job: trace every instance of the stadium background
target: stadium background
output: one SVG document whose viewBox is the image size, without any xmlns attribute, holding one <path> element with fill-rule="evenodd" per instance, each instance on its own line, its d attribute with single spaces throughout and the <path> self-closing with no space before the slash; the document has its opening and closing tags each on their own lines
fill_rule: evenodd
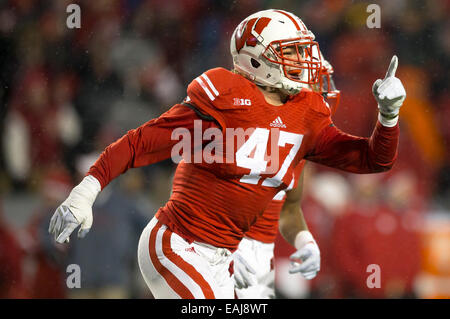
<svg viewBox="0 0 450 319">
<path fill-rule="evenodd" d="M 229 40 L 236 25 L 246 16 L 261 9 L 280 8 L 297 14 L 315 34 L 323 53 L 335 68 L 335 83 L 342 93 L 340 106 L 334 117 L 335 124 L 348 133 L 369 136 L 376 120 L 376 105 L 371 93 L 372 81 L 383 76 L 393 53 L 399 56 L 398 76 L 406 86 L 407 96 L 400 117 L 401 136 L 398 161 L 389 173 L 378 175 L 350 175 L 312 164 L 307 165 L 303 206 L 306 218 L 322 252 L 322 271 L 311 283 L 287 273 L 287 257 L 292 249 L 279 238 L 276 247 L 277 290 L 279 298 L 450 298 L 450 166 L 448 144 L 450 140 L 450 95 L 448 91 L 450 60 L 450 1 L 324 1 L 251 0 L 247 1 L 177 0 L 104 0 L 92 1 L 0 0 L 0 102 L 1 108 L 0 195 L 0 298 L 151 298 L 137 268 L 136 245 L 142 228 L 169 196 L 173 164 L 169 161 L 145 168 L 131 170 L 104 190 L 94 206 L 94 227 L 84 240 L 72 240 L 69 246 L 55 245 L 47 232 L 48 220 L 102 149 L 127 131 L 160 114 L 184 98 L 186 85 L 204 70 L 215 66 L 231 67 Z M 72 2 L 81 6 L 81 29 L 66 28 L 66 8 Z M 368 3 L 381 5 L 381 29 L 369 29 L 366 24 Z M 67 289 L 68 264 L 78 264 L 81 268 L 81 289 Z M 380 265 L 381 288 L 369 289 L 366 284 L 370 264 Z"/>
</svg>

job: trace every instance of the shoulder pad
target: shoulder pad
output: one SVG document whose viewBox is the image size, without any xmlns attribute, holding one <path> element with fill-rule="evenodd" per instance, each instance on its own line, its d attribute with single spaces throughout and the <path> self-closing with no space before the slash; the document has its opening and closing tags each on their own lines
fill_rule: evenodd
<svg viewBox="0 0 450 319">
<path fill-rule="evenodd" d="M 205 72 L 193 80 L 189 85 L 187 91 L 188 96 L 192 103 L 201 108 L 212 108 L 216 110 L 222 110 L 235 109 L 241 107 L 233 104 L 233 93 L 237 98 L 242 94 L 239 94 L 244 88 L 250 86 L 246 79 L 241 76 L 223 68 L 214 68 Z"/>
<path fill-rule="evenodd" d="M 331 110 L 329 105 L 321 94 L 313 91 L 305 91 L 306 94 L 308 94 L 308 98 L 310 107 L 310 109 L 314 112 L 320 113 L 326 116 L 331 116 Z"/>
</svg>

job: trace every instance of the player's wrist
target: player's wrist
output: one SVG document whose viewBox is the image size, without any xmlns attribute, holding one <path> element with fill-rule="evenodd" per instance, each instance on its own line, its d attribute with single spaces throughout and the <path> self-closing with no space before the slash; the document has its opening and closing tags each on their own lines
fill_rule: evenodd
<svg viewBox="0 0 450 319">
<path fill-rule="evenodd" d="M 83 192 L 83 195 L 85 195 L 88 201 L 92 204 L 101 190 L 101 186 L 99 181 L 94 177 L 91 175 L 89 175 L 84 177 L 84 178 L 79 185 L 78 185 Z"/>
<path fill-rule="evenodd" d="M 383 113 L 380 111 L 378 115 L 378 120 L 383 126 L 388 127 L 393 127 L 397 125 L 399 117 L 398 113 L 396 114 L 389 114 Z"/>
<path fill-rule="evenodd" d="M 71 193 L 65 203 L 70 208 L 79 208 L 79 206 L 84 204 L 87 205 L 92 206 L 97 196 L 101 190 L 101 186 L 99 182 L 95 177 L 89 175 L 84 177 L 82 181 L 75 187 L 73 189 Z"/>
<path fill-rule="evenodd" d="M 309 231 L 305 230 L 303 230 L 298 233 L 295 238 L 294 243 L 295 248 L 298 250 L 302 248 L 307 244 L 309 243 L 313 243 L 316 244 L 316 243 L 313 236 Z"/>
</svg>

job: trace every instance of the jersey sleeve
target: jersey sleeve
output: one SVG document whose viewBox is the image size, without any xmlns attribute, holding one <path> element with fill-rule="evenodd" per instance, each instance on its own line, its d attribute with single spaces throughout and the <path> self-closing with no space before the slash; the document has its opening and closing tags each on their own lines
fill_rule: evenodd
<svg viewBox="0 0 450 319">
<path fill-rule="evenodd" d="M 399 136 L 399 128 L 398 124 L 393 127 L 385 127 L 378 121 L 370 138 L 359 137 L 350 135 L 343 132 L 337 128 L 332 123 L 320 131 L 313 148 L 305 157 L 308 160 L 331 167 L 340 169 L 348 172 L 365 174 L 383 172 L 389 170 L 393 165 L 397 157 L 397 151 Z"/>
<path fill-rule="evenodd" d="M 203 113 L 205 113 L 213 117 L 219 124 L 223 131 L 228 126 L 226 113 L 230 111 L 235 111 L 243 107 L 237 106 L 230 103 L 230 93 L 235 90 L 239 90 L 237 83 L 241 79 L 231 72 L 222 68 L 215 68 L 205 72 L 193 80 L 189 85 L 187 91 L 188 96 L 186 102 Z"/>
<path fill-rule="evenodd" d="M 129 169 L 149 165 L 167 159 L 171 157 L 172 147 L 179 142 L 179 139 L 173 138 L 172 134 L 175 129 L 179 128 L 193 133 L 195 120 L 200 120 L 202 125 L 201 127 L 202 131 L 209 128 L 218 126 L 214 121 L 209 121 L 199 117 L 198 113 L 183 104 L 177 104 L 159 117 L 151 120 L 139 127 L 129 131 L 121 138 L 107 147 L 87 173 L 87 175 L 91 175 L 96 178 L 100 182 L 102 189 L 112 180 Z"/>
</svg>

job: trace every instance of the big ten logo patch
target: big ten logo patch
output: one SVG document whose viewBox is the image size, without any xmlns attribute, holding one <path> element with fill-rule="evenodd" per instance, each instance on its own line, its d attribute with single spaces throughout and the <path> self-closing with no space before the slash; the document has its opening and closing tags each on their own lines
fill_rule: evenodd
<svg viewBox="0 0 450 319">
<path fill-rule="evenodd" d="M 251 106 L 251 101 L 250 99 L 234 98 L 233 101 L 233 105 L 237 106 L 241 106 L 243 105 L 247 106 Z"/>
</svg>

